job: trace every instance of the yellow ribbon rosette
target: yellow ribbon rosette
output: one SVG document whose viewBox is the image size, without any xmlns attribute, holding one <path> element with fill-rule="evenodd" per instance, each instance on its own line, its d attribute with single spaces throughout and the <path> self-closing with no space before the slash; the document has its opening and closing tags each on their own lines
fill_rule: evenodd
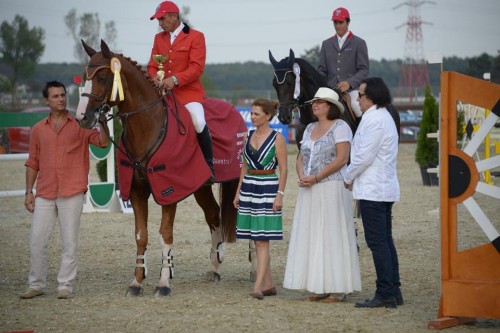
<svg viewBox="0 0 500 333">
<path fill-rule="evenodd" d="M 124 100 L 124 96 L 123 87 L 121 80 L 120 69 L 121 71 L 121 64 L 118 58 L 114 57 L 111 59 L 110 66 L 111 70 L 114 75 L 111 95 L 110 100 L 111 101 L 115 101 L 118 93 L 119 96 L 119 100 L 122 101 Z"/>
</svg>

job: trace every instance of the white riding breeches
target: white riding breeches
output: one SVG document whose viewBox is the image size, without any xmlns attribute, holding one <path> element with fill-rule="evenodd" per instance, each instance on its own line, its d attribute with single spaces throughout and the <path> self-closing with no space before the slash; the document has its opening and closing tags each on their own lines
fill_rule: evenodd
<svg viewBox="0 0 500 333">
<path fill-rule="evenodd" d="M 358 98 L 359 97 L 358 94 L 359 90 L 353 90 L 349 92 L 349 93 L 351 101 L 351 106 L 352 110 L 356 117 L 361 117 L 362 113 L 360 109 Z"/>
<path fill-rule="evenodd" d="M 193 123 L 196 133 L 201 133 L 206 125 L 206 123 L 204 115 L 204 109 L 201 103 L 197 102 L 192 102 L 185 104 L 185 106 L 189 111 L 191 115 Z"/>
</svg>

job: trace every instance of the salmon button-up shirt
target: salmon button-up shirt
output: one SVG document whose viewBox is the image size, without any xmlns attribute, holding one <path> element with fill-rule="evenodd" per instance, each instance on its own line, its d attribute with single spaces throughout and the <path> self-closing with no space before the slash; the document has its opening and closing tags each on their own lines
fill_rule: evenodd
<svg viewBox="0 0 500 333">
<path fill-rule="evenodd" d="M 90 168 L 89 155 L 89 143 L 99 147 L 104 147 L 99 141 L 99 133 L 96 129 L 92 130 L 81 128 L 74 117 L 68 111 L 66 121 L 58 134 L 50 122 L 50 116 L 34 125 L 31 132 L 29 158 L 24 165 L 37 171 L 36 195 L 48 199 L 55 199 L 59 197 L 69 197 L 79 193 L 86 193 L 88 184 L 88 177 Z"/>
</svg>

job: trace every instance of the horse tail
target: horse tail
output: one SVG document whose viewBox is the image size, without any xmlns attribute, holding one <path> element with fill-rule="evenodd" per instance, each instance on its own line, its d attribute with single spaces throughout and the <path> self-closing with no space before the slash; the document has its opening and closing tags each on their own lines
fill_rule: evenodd
<svg viewBox="0 0 500 333">
<path fill-rule="evenodd" d="M 235 179 L 225 182 L 221 182 L 219 190 L 219 198 L 221 213 L 221 230 L 222 238 L 223 242 L 230 243 L 234 243 L 236 240 L 236 229 L 237 211 L 233 204 L 233 202 L 238 185 L 239 179 Z"/>
</svg>

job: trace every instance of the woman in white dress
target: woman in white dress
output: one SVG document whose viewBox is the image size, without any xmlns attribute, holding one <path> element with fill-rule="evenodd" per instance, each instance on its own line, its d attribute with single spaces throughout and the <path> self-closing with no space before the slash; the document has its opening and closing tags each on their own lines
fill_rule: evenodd
<svg viewBox="0 0 500 333">
<path fill-rule="evenodd" d="M 283 288 L 309 291 L 315 294 L 307 298 L 311 301 L 333 302 L 346 301 L 348 293 L 361 290 L 361 281 L 355 231 L 352 210 L 352 195 L 344 186 L 342 172 L 348 163 L 352 133 L 347 123 L 338 118 L 344 110 L 336 92 L 328 88 L 319 88 L 311 102 L 313 112 L 318 121 L 308 125 L 305 131 L 296 165 L 299 181 L 299 188 L 290 238 Z"/>
</svg>

